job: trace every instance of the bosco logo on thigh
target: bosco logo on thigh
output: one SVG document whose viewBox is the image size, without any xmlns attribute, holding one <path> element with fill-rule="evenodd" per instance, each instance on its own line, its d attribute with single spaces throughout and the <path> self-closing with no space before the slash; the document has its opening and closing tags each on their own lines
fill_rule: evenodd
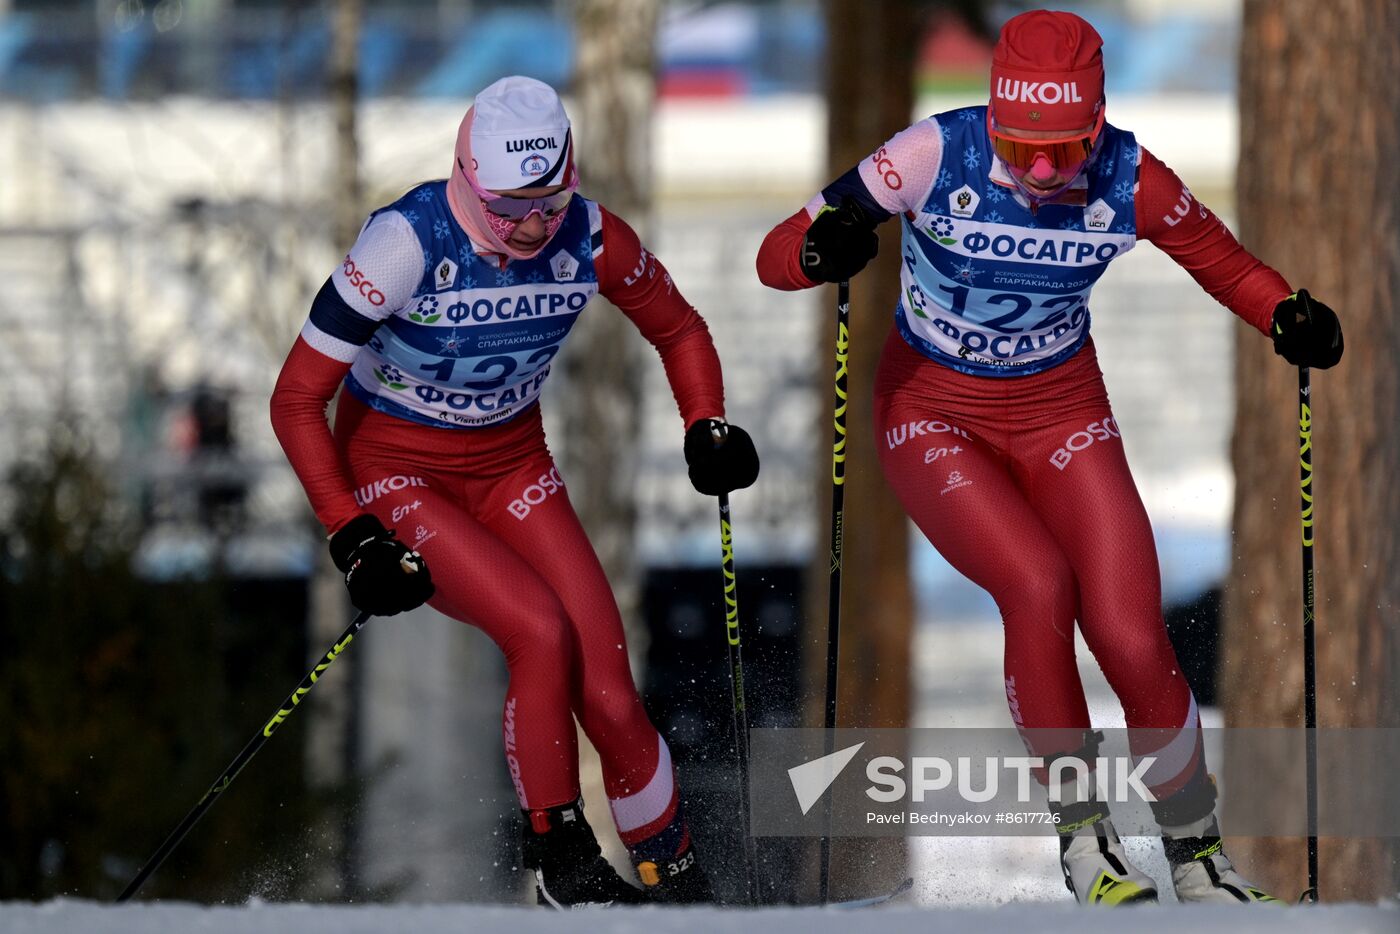
<svg viewBox="0 0 1400 934">
<path fill-rule="evenodd" d="M 1076 453 L 1084 450 L 1096 443 L 1122 438 L 1115 420 L 1111 415 L 1101 420 L 1089 423 L 1086 427 L 1070 435 L 1065 441 L 1049 458 L 1050 464 L 1062 472 L 1068 467 Z"/>
<path fill-rule="evenodd" d="M 525 520 L 534 508 L 540 505 L 564 487 L 564 482 L 556 467 L 551 467 L 547 472 L 540 475 L 535 482 L 528 484 L 507 507 L 510 513 L 519 520 Z"/>
</svg>

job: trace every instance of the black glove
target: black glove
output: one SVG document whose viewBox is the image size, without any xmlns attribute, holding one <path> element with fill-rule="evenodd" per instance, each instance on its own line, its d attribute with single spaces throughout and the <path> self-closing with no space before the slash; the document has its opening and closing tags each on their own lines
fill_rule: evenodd
<svg viewBox="0 0 1400 934">
<path fill-rule="evenodd" d="M 759 461 L 752 439 L 746 431 L 721 419 L 701 419 L 692 425 L 685 435 L 684 454 L 689 470 L 689 477 L 695 489 L 702 494 L 715 496 L 751 486 L 759 474 Z"/>
<path fill-rule="evenodd" d="M 375 516 L 362 513 L 331 536 L 329 546 L 333 562 L 343 572 L 352 603 L 359 609 L 377 616 L 389 616 L 421 606 L 435 591 L 428 568 L 422 556 L 396 539 L 393 531 L 386 530 Z"/>
<path fill-rule="evenodd" d="M 1344 347 L 1342 333 L 1337 315 L 1332 309 L 1312 298 L 1304 288 L 1278 303 L 1273 313 L 1271 331 L 1275 352 L 1295 366 L 1325 369 L 1336 365 L 1342 356 Z"/>
<path fill-rule="evenodd" d="M 809 227 L 804 238 L 801 259 L 802 270 L 810 279 L 823 282 L 838 282 L 847 280 L 862 270 L 878 251 L 878 237 L 874 230 L 874 224 L 856 201 L 846 196 L 839 207 L 824 206 Z"/>
</svg>

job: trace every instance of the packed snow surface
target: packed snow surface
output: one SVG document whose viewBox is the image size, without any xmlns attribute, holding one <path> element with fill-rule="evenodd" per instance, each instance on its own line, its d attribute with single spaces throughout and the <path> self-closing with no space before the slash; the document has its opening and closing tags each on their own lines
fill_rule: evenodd
<svg viewBox="0 0 1400 934">
<path fill-rule="evenodd" d="M 466 905 L 333 906 L 301 904 L 253 904 L 241 907 L 208 907 L 176 903 L 143 903 L 115 906 L 76 900 L 59 900 L 41 904 L 0 903 L 0 931 L 4 934 L 54 934 L 74 932 L 113 934 L 265 934 L 284 931 L 299 934 L 380 934 L 397 931 L 545 934 L 567 931 L 607 932 L 611 934 L 719 934 L 751 931 L 760 924 L 765 934 L 849 934 L 854 929 L 890 934 L 933 934 L 974 931 L 1058 934 L 1131 933 L 1136 934 L 1211 934 L 1282 934 L 1326 931 L 1330 934 L 1391 934 L 1400 929 L 1400 911 L 1393 906 L 1171 906 L 1089 910 L 1070 904 L 1010 904 L 988 909 L 948 909 L 891 905 L 873 909 L 768 908 L 756 911 L 712 908 L 642 908 L 593 910 L 563 914 L 544 909 Z"/>
</svg>

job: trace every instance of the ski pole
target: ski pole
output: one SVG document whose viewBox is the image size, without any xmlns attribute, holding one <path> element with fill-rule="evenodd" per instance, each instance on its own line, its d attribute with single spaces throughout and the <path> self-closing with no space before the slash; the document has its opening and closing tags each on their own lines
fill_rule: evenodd
<svg viewBox="0 0 1400 934">
<path fill-rule="evenodd" d="M 371 616 L 369 612 L 360 612 L 316 666 L 305 677 L 262 729 L 254 736 L 193 808 L 169 835 L 117 898 L 118 904 L 129 900 L 158 868 L 231 783 L 272 734 L 291 714 L 332 663 L 338 658 Z"/>
<path fill-rule="evenodd" d="M 1299 438 L 1303 607 L 1305 733 L 1306 749 L 1306 800 L 1308 839 L 1307 848 L 1309 888 L 1300 896 L 1300 901 L 1317 902 L 1319 880 L 1317 827 L 1318 809 L 1317 784 L 1315 614 L 1314 557 L 1315 523 L 1311 434 L 1310 371 L 1308 367 L 1299 367 Z"/>
<path fill-rule="evenodd" d="M 733 701 L 734 736 L 740 795 L 740 830 L 743 842 L 747 899 L 750 905 L 757 904 L 757 872 L 756 843 L 750 832 L 749 726 L 746 707 L 739 619 L 737 604 L 737 583 L 734 564 L 731 517 L 728 493 L 720 493 L 719 508 L 726 629 Z"/>
<path fill-rule="evenodd" d="M 832 495 L 829 604 L 826 656 L 826 688 L 824 730 L 824 757 L 833 754 L 837 717 L 837 677 L 838 671 L 842 556 L 843 552 L 844 494 L 846 447 L 846 416 L 848 404 L 847 384 L 849 340 L 849 280 L 838 283 L 837 324 L 835 351 L 832 468 Z M 829 794 L 825 797 L 823 833 L 820 846 L 820 904 L 828 903 L 829 891 L 832 820 L 832 798 Z"/>
</svg>

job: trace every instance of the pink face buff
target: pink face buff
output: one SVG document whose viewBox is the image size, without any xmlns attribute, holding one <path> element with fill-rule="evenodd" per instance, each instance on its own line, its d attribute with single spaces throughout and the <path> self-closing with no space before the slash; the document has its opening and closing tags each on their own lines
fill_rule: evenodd
<svg viewBox="0 0 1400 934">
<path fill-rule="evenodd" d="M 547 196 L 531 198 L 506 196 L 484 189 L 458 160 L 458 169 L 480 201 L 485 221 L 493 234 L 502 242 L 508 242 L 514 235 L 518 227 L 533 215 L 538 214 L 544 225 L 543 239 L 547 241 L 552 238 L 564 221 L 569 203 L 579 184 L 577 173 L 570 165 L 567 185 L 562 191 Z"/>
</svg>

